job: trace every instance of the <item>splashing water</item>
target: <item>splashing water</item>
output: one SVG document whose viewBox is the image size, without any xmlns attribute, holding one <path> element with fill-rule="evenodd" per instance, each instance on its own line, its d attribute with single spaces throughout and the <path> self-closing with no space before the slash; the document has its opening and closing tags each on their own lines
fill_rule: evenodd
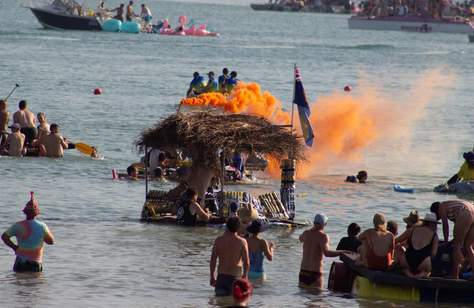
<svg viewBox="0 0 474 308">
<path fill-rule="evenodd" d="M 319 97 L 317 101 L 311 104 L 312 113 L 310 118 L 316 138 L 313 147 L 307 150 L 307 161 L 300 164 L 297 172 L 299 179 L 315 174 L 318 170 L 327 169 L 341 161 L 355 161 L 361 159 L 366 149 L 380 140 L 410 138 L 411 131 L 415 123 L 423 117 L 426 107 L 434 98 L 438 99 L 447 93 L 447 89 L 454 81 L 454 75 L 440 70 L 429 70 L 421 74 L 422 77 L 413 82 L 412 88 L 401 97 L 383 96 L 378 93 L 372 83 L 365 78 L 359 81 L 358 94 L 347 94 L 340 91 L 335 91 L 329 95 Z M 277 124 L 290 124 L 290 114 L 282 109 L 282 103 L 267 91 L 262 91 L 258 84 L 241 82 L 228 97 L 218 93 L 207 93 L 194 98 L 182 99 L 181 104 L 189 106 L 211 106 L 221 108 L 228 112 L 254 114 L 262 116 Z M 270 157 L 268 171 L 271 176 L 276 178 L 280 177 L 279 162 Z M 300 132 L 299 121 L 295 118 L 296 131 Z"/>
</svg>

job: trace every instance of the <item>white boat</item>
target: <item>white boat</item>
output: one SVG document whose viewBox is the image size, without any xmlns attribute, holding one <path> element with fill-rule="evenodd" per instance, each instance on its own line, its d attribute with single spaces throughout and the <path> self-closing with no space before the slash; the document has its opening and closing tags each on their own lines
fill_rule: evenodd
<svg viewBox="0 0 474 308">
<path fill-rule="evenodd" d="M 372 30 L 398 31 L 417 32 L 433 32 L 448 33 L 469 34 L 473 34 L 473 26 L 469 20 L 447 19 L 438 19 L 431 17 L 409 16 L 388 16 L 384 17 L 352 16 L 348 21 L 349 29 Z"/>
</svg>

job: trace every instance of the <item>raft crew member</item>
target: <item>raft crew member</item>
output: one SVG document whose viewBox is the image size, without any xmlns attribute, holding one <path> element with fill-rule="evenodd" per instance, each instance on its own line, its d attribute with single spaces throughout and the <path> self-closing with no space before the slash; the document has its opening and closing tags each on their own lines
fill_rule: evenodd
<svg viewBox="0 0 474 308">
<path fill-rule="evenodd" d="M 458 173 L 448 180 L 447 184 L 452 184 L 461 181 L 474 181 L 474 152 L 470 151 L 463 154 L 463 159 L 464 157 L 465 161 L 458 172 Z"/>
<path fill-rule="evenodd" d="M 17 123 L 15 123 L 11 126 L 10 126 L 12 133 L 8 135 L 5 143 L 0 146 L 0 150 L 4 153 L 8 154 L 9 156 L 16 157 L 20 157 L 26 154 L 26 147 L 24 146 L 25 140 L 25 135 L 20 132 L 20 125 Z M 9 149 L 4 152 L 7 147 Z"/>
<path fill-rule="evenodd" d="M 105 7 L 105 1 L 101 1 L 98 7 L 97 8 L 96 14 L 99 18 L 104 19 L 106 19 L 107 18 L 109 14 L 108 15 L 109 10 Z"/>
<path fill-rule="evenodd" d="M 386 271 L 392 263 L 394 251 L 394 235 L 386 230 L 386 221 L 384 215 L 378 213 L 373 216 L 373 223 L 374 227 L 365 231 L 359 235 L 359 240 L 361 240 L 362 244 L 359 250 L 360 254 L 360 260 L 363 265 L 370 269 L 384 271 Z"/>
<path fill-rule="evenodd" d="M 227 306 L 230 307 L 248 307 L 248 303 L 251 295 L 252 295 L 253 288 L 251 284 L 248 280 L 244 279 L 237 279 L 233 284 L 232 289 L 232 293 L 234 301 L 234 306 Z"/>
<path fill-rule="evenodd" d="M 129 1 L 129 4 L 127 5 L 126 12 L 126 21 L 131 22 L 133 17 L 137 17 L 139 16 L 134 13 L 133 6 L 134 2 L 133 1 Z"/>
<path fill-rule="evenodd" d="M 323 281 L 323 256 L 328 257 L 338 257 L 345 253 L 350 253 L 349 251 L 341 250 L 330 250 L 329 237 L 324 231 L 324 227 L 326 226 L 328 219 L 324 214 L 316 214 L 314 220 L 314 224 L 312 228 L 303 232 L 298 239 L 303 243 L 303 255 L 299 275 L 299 287 L 321 289 Z"/>
<path fill-rule="evenodd" d="M 218 81 L 219 91 L 221 92 L 225 92 L 226 90 L 226 86 L 227 80 L 231 77 L 227 74 L 229 74 L 228 68 L 223 68 L 222 73 L 223 74 L 218 77 Z"/>
<path fill-rule="evenodd" d="M 218 90 L 218 83 L 215 79 L 215 75 L 213 71 L 211 71 L 207 74 L 208 76 L 208 81 L 204 89 L 203 90 L 204 93 L 215 92 L 219 91 Z"/>
<path fill-rule="evenodd" d="M 123 19 L 124 9 L 124 5 L 123 2 L 120 6 L 110 11 L 113 12 L 117 12 L 115 16 L 113 18 L 121 21 L 121 22 L 125 21 Z"/>
<path fill-rule="evenodd" d="M 7 129 L 8 124 L 9 120 L 9 113 L 7 109 L 7 102 L 4 100 L 0 100 L 0 145 L 4 143 L 6 140 L 8 134 Z"/>
<path fill-rule="evenodd" d="M 410 231 L 406 236 L 407 237 L 400 240 L 407 240 L 408 246 L 405 253 L 400 255 L 400 263 L 403 272 L 407 277 L 424 278 L 430 276 L 432 267 L 431 264 L 431 259 L 436 256 L 438 248 L 438 239 L 436 231 L 438 222 L 435 213 L 427 213 L 424 219 L 422 219 L 423 224 L 412 227 Z"/>
<path fill-rule="evenodd" d="M 243 205 L 239 208 L 238 209 L 236 213 L 240 220 L 240 228 L 238 232 L 238 234 L 242 236 L 246 236 L 247 234 L 247 227 L 251 225 L 252 222 L 258 219 L 259 215 L 258 216 L 258 211 L 250 204 L 247 204 Z M 232 213 L 232 208 L 231 211 Z"/>
<path fill-rule="evenodd" d="M 145 26 L 150 25 L 153 17 L 150 10 L 145 4 L 141 4 L 141 11 L 140 16 L 143 21 Z"/>
<path fill-rule="evenodd" d="M 237 233 L 240 227 L 240 219 L 237 217 L 228 218 L 226 225 L 226 230 L 223 235 L 217 237 L 214 243 L 210 260 L 210 285 L 214 287 L 216 296 L 227 296 L 231 295 L 234 282 L 240 278 L 247 279 L 248 271 L 250 265 L 247 242 L 241 237 Z M 217 280 L 216 277 L 216 265 L 218 261 L 217 272 Z"/>
<path fill-rule="evenodd" d="M 68 143 L 66 139 L 59 134 L 59 126 L 54 123 L 50 125 L 50 134 L 43 136 L 41 140 L 39 140 L 39 148 L 40 156 L 44 156 L 54 158 L 62 158 L 64 155 L 64 149 L 68 149 Z"/>
<path fill-rule="evenodd" d="M 186 95 L 188 96 L 186 97 L 192 97 L 192 96 L 201 94 L 203 90 L 204 86 L 204 80 L 202 76 L 200 76 L 198 72 L 194 72 L 192 82 L 191 80 L 190 85 Z"/>
<path fill-rule="evenodd" d="M 387 231 L 393 234 L 395 238 L 398 234 L 398 226 L 397 222 L 393 220 L 389 220 L 387 223 Z"/>
<path fill-rule="evenodd" d="M 195 226 L 199 221 L 206 222 L 210 219 L 212 215 L 207 209 L 205 210 L 201 207 L 197 201 L 198 196 L 196 191 L 192 189 L 187 189 L 183 194 L 180 201 L 177 209 L 176 220 L 177 224 L 188 226 Z"/>
<path fill-rule="evenodd" d="M 347 228 L 347 232 L 348 236 L 346 237 L 341 238 L 336 248 L 336 250 L 347 250 L 356 253 L 358 252 L 358 249 L 362 243 L 361 242 L 357 237 L 361 230 L 360 226 L 356 223 L 351 223 Z"/>
<path fill-rule="evenodd" d="M 48 135 L 50 132 L 50 124 L 48 123 L 44 113 L 42 112 L 41 112 L 37 114 L 37 119 L 39 123 L 37 130 L 38 131 L 37 140 L 41 139 L 44 136 Z"/>
<path fill-rule="evenodd" d="M 229 77 L 226 83 L 226 91 L 224 92 L 230 93 L 237 84 L 239 80 L 237 78 L 237 73 L 236 71 L 232 71 L 230 74 L 230 79 Z"/>
<path fill-rule="evenodd" d="M 2 241 L 15 252 L 16 258 L 13 269 L 16 272 L 42 272 L 43 243 L 51 245 L 55 242 L 52 234 L 46 224 L 35 219 L 40 213 L 39 206 L 34 196 L 32 191 L 30 200 L 23 209 L 23 211 L 26 216 L 26 220 L 21 221 L 14 224 L 2 234 Z M 17 245 L 11 241 L 11 237 L 16 237 Z"/>
<path fill-rule="evenodd" d="M 248 228 L 247 226 L 247 232 L 251 235 L 246 240 L 248 245 L 250 264 L 249 272 L 248 275 L 249 279 L 258 279 L 262 280 L 266 279 L 264 270 L 263 263 L 265 256 L 271 263 L 273 256 L 274 245 L 272 242 L 268 243 L 265 239 L 259 237 L 259 233 L 263 232 L 265 230 L 263 224 L 259 220 L 255 220 Z"/>
<path fill-rule="evenodd" d="M 34 114 L 28 110 L 27 105 L 27 101 L 22 99 L 19 103 L 19 110 L 13 114 L 13 122 L 20 124 L 21 131 L 25 136 L 25 144 L 29 144 L 35 139 L 37 134 L 36 125 L 36 120 Z"/>
<path fill-rule="evenodd" d="M 407 217 L 403 218 L 403 220 L 406 224 L 406 228 L 404 232 L 400 235 L 395 238 L 395 247 L 393 260 L 391 268 L 395 268 L 399 267 L 400 263 L 400 256 L 405 253 L 405 251 L 408 246 L 407 240 L 411 232 L 411 228 L 414 226 L 420 225 L 421 223 L 417 210 L 412 210 Z M 388 222 L 387 225 L 388 227 Z"/>
<path fill-rule="evenodd" d="M 463 256 L 462 252 L 463 250 L 472 268 L 474 269 L 474 253 L 473 249 L 474 239 L 474 228 L 472 228 L 474 221 L 474 205 L 470 202 L 462 200 L 450 200 L 442 202 L 436 202 L 431 205 L 430 211 L 436 214 L 438 220 L 442 219 L 444 240 L 446 244 L 449 239 L 449 228 L 448 219 L 454 223 L 452 247 L 453 246 L 452 258 L 453 260 L 451 274 L 451 278 L 455 279 L 459 279 L 459 267 Z"/>
</svg>

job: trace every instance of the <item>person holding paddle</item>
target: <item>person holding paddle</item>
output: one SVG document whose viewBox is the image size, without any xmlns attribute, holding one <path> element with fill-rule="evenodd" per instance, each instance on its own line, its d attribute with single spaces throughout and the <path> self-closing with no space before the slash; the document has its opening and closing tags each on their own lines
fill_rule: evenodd
<svg viewBox="0 0 474 308">
<path fill-rule="evenodd" d="M 54 123 L 50 125 L 50 133 L 42 137 L 39 143 L 40 156 L 45 156 L 53 158 L 62 158 L 64 155 L 64 149 L 68 149 L 68 143 L 66 139 L 59 134 L 59 126 Z"/>
</svg>

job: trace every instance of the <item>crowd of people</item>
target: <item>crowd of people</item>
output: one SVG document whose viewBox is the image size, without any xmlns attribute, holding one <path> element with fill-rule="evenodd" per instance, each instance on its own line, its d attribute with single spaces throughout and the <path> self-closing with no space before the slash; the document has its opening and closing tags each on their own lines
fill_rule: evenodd
<svg viewBox="0 0 474 308">
<path fill-rule="evenodd" d="M 43 156 L 55 158 L 61 158 L 64 154 L 64 150 L 74 146 L 72 143 L 70 144 L 67 139 L 61 136 L 59 132 L 59 125 L 55 123 L 49 124 L 44 113 L 40 111 L 35 118 L 34 112 L 29 111 L 27 100 L 21 100 L 18 105 L 18 110 L 13 114 L 12 123 L 9 127 L 10 117 L 7 101 L 0 99 L 0 155 L 6 155 L 16 157 L 27 156 Z M 7 130 L 7 127 L 12 130 L 9 134 Z"/>
<path fill-rule="evenodd" d="M 431 17 L 440 19 L 446 16 L 461 16 L 467 18 L 469 18 L 473 16 L 472 6 L 470 2 L 456 3 L 450 0 L 371 0 L 363 1 L 358 4 L 361 15 L 372 16 L 414 16 Z"/>
<path fill-rule="evenodd" d="M 203 79 L 205 78 L 198 73 L 200 72 L 194 72 L 193 77 L 186 94 L 187 97 L 191 97 L 196 96 L 200 94 L 214 92 L 226 93 L 230 93 L 239 81 L 237 78 L 237 72 L 235 71 L 229 72 L 228 68 L 223 68 L 221 75 L 216 79 L 215 74 L 213 71 L 207 73 L 208 78 L 207 82 Z"/>
</svg>

